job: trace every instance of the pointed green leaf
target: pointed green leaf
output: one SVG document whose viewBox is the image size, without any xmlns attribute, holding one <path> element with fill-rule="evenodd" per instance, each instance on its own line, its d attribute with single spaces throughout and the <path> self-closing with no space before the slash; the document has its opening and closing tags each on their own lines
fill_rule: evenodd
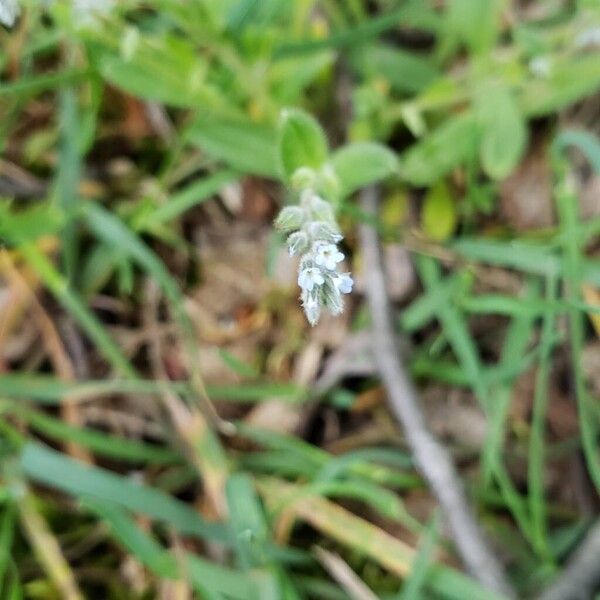
<svg viewBox="0 0 600 600">
<path fill-rule="evenodd" d="M 279 157 L 282 173 L 286 179 L 290 178 L 297 169 L 304 167 L 318 169 L 325 163 L 328 153 L 328 144 L 324 131 L 314 117 L 298 109 L 286 109 L 282 115 L 280 126 L 279 149 Z"/>
<path fill-rule="evenodd" d="M 395 154 L 383 145 L 369 142 L 357 142 L 344 147 L 333 154 L 330 163 L 337 175 L 342 187 L 342 195 L 348 195 L 366 185 L 387 178 L 398 170 L 398 160 Z"/>
<path fill-rule="evenodd" d="M 188 136 L 188 142 L 198 146 L 210 156 L 223 161 L 228 165 L 243 172 L 267 177 L 275 179 L 279 176 L 276 147 L 276 133 L 274 128 L 267 125 L 256 123 L 239 118 L 223 117 L 218 117 L 214 115 L 204 115 L 198 119 Z"/>
<path fill-rule="evenodd" d="M 475 152 L 478 134 L 476 120 L 472 114 L 468 113 L 450 118 L 430 135 L 407 150 L 401 157 L 400 175 L 410 183 L 417 186 L 425 186 L 435 182 L 458 166 L 465 163 Z"/>
<path fill-rule="evenodd" d="M 487 83 L 481 87 L 476 96 L 475 106 L 482 133 L 480 152 L 481 160 L 484 171 L 491 177 L 495 179 L 502 179 L 509 175 L 519 162 L 525 149 L 528 134 L 525 122 L 511 93 L 505 86 L 499 83 Z"/>
</svg>

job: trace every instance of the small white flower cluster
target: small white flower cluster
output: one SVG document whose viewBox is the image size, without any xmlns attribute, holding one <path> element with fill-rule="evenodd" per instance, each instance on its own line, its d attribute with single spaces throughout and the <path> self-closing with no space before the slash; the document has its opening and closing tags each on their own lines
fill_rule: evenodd
<svg viewBox="0 0 600 600">
<path fill-rule="evenodd" d="M 300 255 L 298 275 L 298 284 L 301 289 L 301 301 L 306 316 L 311 325 L 316 325 L 324 307 L 334 315 L 342 314 L 344 307 L 342 295 L 352 292 L 353 280 L 349 273 L 338 273 L 338 265 L 344 258 L 337 245 L 343 238 L 339 231 L 331 204 L 320 197 L 312 189 L 306 189 L 302 192 L 299 205 L 283 208 L 275 221 L 275 227 L 288 234 L 287 243 L 290 256 Z"/>
</svg>

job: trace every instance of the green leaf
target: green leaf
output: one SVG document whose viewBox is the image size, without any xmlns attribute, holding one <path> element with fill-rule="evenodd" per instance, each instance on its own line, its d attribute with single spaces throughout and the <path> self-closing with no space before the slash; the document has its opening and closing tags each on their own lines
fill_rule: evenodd
<svg viewBox="0 0 600 600">
<path fill-rule="evenodd" d="M 37 402 L 43 404 L 56 405 L 61 403 L 64 395 L 81 400 L 94 397 L 116 394 L 160 395 L 166 389 L 175 393 L 184 394 L 189 391 L 189 384 L 185 382 L 143 380 L 132 378 L 125 380 L 106 379 L 75 382 L 67 382 L 53 376 L 25 374 L 7 374 L 0 377 L 0 395 Z M 262 382 L 239 385 L 206 386 L 208 395 L 217 399 L 244 403 L 257 402 L 274 397 L 291 402 L 302 402 L 308 397 L 307 390 L 293 384 Z"/>
<path fill-rule="evenodd" d="M 135 229 L 139 231 L 150 231 L 178 218 L 187 211 L 212 197 L 223 188 L 237 180 L 239 176 L 235 171 L 227 170 L 222 170 L 191 183 L 182 189 L 171 194 L 166 202 L 160 206 L 144 212 L 135 220 Z"/>
<path fill-rule="evenodd" d="M 429 190 L 425 198 L 422 213 L 422 229 L 431 239 L 441 242 L 449 238 L 455 230 L 457 222 L 457 214 L 455 202 L 449 187 L 444 180 L 441 180 Z"/>
<path fill-rule="evenodd" d="M 475 107 L 482 134 L 480 152 L 483 169 L 491 177 L 495 179 L 502 179 L 509 175 L 519 162 L 525 149 L 528 134 L 525 122 L 511 93 L 505 86 L 499 83 L 487 83 L 479 89 L 475 99 Z"/>
<path fill-rule="evenodd" d="M 596 53 L 592 53 L 588 56 L 579 56 L 568 62 L 552 65 L 549 76 L 543 79 L 528 79 L 519 96 L 519 105 L 526 116 L 531 117 L 543 116 L 565 107 L 577 100 L 594 93 L 600 88 L 600 62 Z"/>
<path fill-rule="evenodd" d="M 207 98 L 207 89 L 204 82 L 206 66 L 192 46 L 176 37 L 146 37 L 139 37 L 130 57 L 126 57 L 107 48 L 96 48 L 97 66 L 102 76 L 113 85 L 137 97 L 153 100 L 180 107 L 195 107 Z"/>
<path fill-rule="evenodd" d="M 20 210 L 14 210 L 14 204 L 3 200 L 0 204 L 0 240 L 4 243 L 20 243 L 28 241 L 36 241 L 44 236 L 57 234 L 64 224 L 64 216 L 58 208 L 48 203 L 33 206 Z"/>
<path fill-rule="evenodd" d="M 211 116 L 201 116 L 188 134 L 189 142 L 202 148 L 209 156 L 223 161 L 230 166 L 243 172 L 276 179 L 280 176 L 277 163 L 276 142 L 277 137 L 275 129 L 267 125 L 255 123 L 239 118 Z"/>
<path fill-rule="evenodd" d="M 547 247 L 534 244 L 519 240 L 500 240 L 484 238 L 474 238 L 464 237 L 454 242 L 452 247 L 458 254 L 468 260 L 486 263 L 546 276 L 555 276 L 560 273 L 561 265 L 558 257 Z"/>
<path fill-rule="evenodd" d="M 361 46 L 385 32 L 397 28 L 400 22 L 405 26 L 435 32 L 440 28 L 440 19 L 436 11 L 420 0 L 410 0 L 402 3 L 402 7 L 388 12 L 332 34 L 324 38 L 313 38 L 282 43 L 275 51 L 275 58 L 278 59 L 290 56 L 295 56 L 317 52 L 327 48 L 344 48 Z"/>
<path fill-rule="evenodd" d="M 388 81 L 392 89 L 401 93 L 417 93 L 421 91 L 438 78 L 440 74 L 430 61 L 414 53 L 403 50 L 384 44 L 360 46 L 350 57 L 354 68 L 360 72 L 363 77 L 383 77 Z"/>
<path fill-rule="evenodd" d="M 78 83 L 89 78 L 91 72 L 87 69 L 64 69 L 55 73 L 45 73 L 41 75 L 33 75 L 29 77 L 21 77 L 13 82 L 9 83 L 3 82 L 0 85 L 0 97 L 5 96 L 16 96 L 23 99 L 29 96 L 33 96 L 40 93 L 72 83 Z"/>
<path fill-rule="evenodd" d="M 493 47 L 500 28 L 500 10 L 503 4 L 498 0 L 448 0 L 446 29 L 448 37 L 444 42 L 446 52 L 459 43 L 464 43 L 473 54 L 482 54 L 489 51 Z"/>
<path fill-rule="evenodd" d="M 371 183 L 384 179 L 398 171 L 398 159 L 392 151 L 380 144 L 368 142 L 358 142 L 346 146 L 332 154 L 330 162 L 340 181 L 343 195 L 348 195 L 360 188 Z"/>
<path fill-rule="evenodd" d="M 409 576 L 402 587 L 402 591 L 397 600 L 418 600 L 423 597 L 423 591 L 426 586 L 427 578 L 431 566 L 434 562 L 435 558 L 434 556 L 439 537 L 440 517 L 436 512 L 431 520 L 424 535 L 422 537 L 418 554 L 414 562 Z"/>
<path fill-rule="evenodd" d="M 83 504 L 95 512 L 109 524 L 112 535 L 132 554 L 159 577 L 166 579 L 179 579 L 185 576 L 202 598 L 219 599 L 224 597 L 241 600 L 259 600 L 265 581 L 261 581 L 258 573 L 246 575 L 206 560 L 190 553 L 184 552 L 180 555 L 176 555 L 162 547 L 156 540 L 141 529 L 137 524 L 124 510 L 110 502 L 99 502 L 86 499 Z"/>
<path fill-rule="evenodd" d="M 160 577 L 166 579 L 177 579 L 179 574 L 179 568 L 176 558 L 163 548 L 151 537 L 141 530 L 125 511 L 118 506 L 110 502 L 101 502 L 87 498 L 84 502 L 84 506 L 96 513 L 109 524 L 112 535 L 131 553 L 143 564 Z"/>
<path fill-rule="evenodd" d="M 577 148 L 587 159 L 595 172 L 600 175 L 600 139 L 592 133 L 585 131 L 567 129 L 563 131 L 557 136 L 553 145 L 557 151 L 563 150 L 570 146 Z"/>
<path fill-rule="evenodd" d="M 226 493 L 232 529 L 235 536 L 235 542 L 239 564 L 246 570 L 255 567 L 266 566 L 268 561 L 265 552 L 265 544 L 268 539 L 268 530 L 263 510 L 251 479 L 248 475 L 240 473 L 231 475 L 227 483 Z"/>
<path fill-rule="evenodd" d="M 50 416 L 44 413 L 26 408 L 22 403 L 10 402 L 7 409 L 20 417 L 35 430 L 50 438 L 60 442 L 70 441 L 90 449 L 99 455 L 113 458 L 122 461 L 146 462 L 157 465 L 171 464 L 181 462 L 181 457 L 170 449 L 141 441 L 122 438 L 97 430 L 72 426 L 61 420 Z"/>
<path fill-rule="evenodd" d="M 450 118 L 424 139 L 407 150 L 401 157 L 400 175 L 410 183 L 417 186 L 424 186 L 432 184 L 458 166 L 466 162 L 474 155 L 478 136 L 476 119 L 472 114 L 468 113 Z"/>
<path fill-rule="evenodd" d="M 182 533 L 200 538 L 224 542 L 229 541 L 229 533 L 221 524 L 205 522 L 196 510 L 160 490 L 136 483 L 132 480 L 98 467 L 87 466 L 41 444 L 30 442 L 24 446 L 20 462 L 24 474 L 32 480 L 80 498 L 90 497 L 99 500 L 112 502 L 120 506 L 166 523 Z"/>
<path fill-rule="evenodd" d="M 218 352 L 221 359 L 232 371 L 243 377 L 255 378 L 259 376 L 260 374 L 256 367 L 238 358 L 233 354 L 221 347 Z"/>
<path fill-rule="evenodd" d="M 3 585 L 5 581 L 5 576 L 10 567 L 14 539 L 16 516 L 16 503 L 6 503 L 3 507 L 0 519 L 0 593 L 5 592 Z"/>
<path fill-rule="evenodd" d="M 244 0 L 221 0 L 217 2 L 213 0 L 200 0 L 199 4 L 201 4 L 209 18 L 214 28 L 223 29 L 228 25 L 230 21 L 235 20 L 236 13 L 240 10 Z"/>
<path fill-rule="evenodd" d="M 333 52 L 327 50 L 313 55 L 309 61 L 304 57 L 291 57 L 276 61 L 270 67 L 270 77 L 273 94 L 281 104 L 294 104 L 303 94 L 305 89 L 312 83 L 319 80 L 319 78 L 329 74 L 329 69 L 335 58 Z"/>
<path fill-rule="evenodd" d="M 283 111 L 280 125 L 279 148 L 279 157 L 282 173 L 286 179 L 290 178 L 296 170 L 302 167 L 307 167 L 317 169 L 321 168 L 327 159 L 328 151 L 328 144 L 324 131 L 314 117 L 298 109 L 287 109 Z"/>
</svg>

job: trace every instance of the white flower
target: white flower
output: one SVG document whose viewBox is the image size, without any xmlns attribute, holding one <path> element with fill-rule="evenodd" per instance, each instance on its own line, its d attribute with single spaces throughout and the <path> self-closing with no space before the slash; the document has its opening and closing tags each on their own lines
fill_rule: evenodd
<svg viewBox="0 0 600 600">
<path fill-rule="evenodd" d="M 348 294 L 352 292 L 354 282 L 352 278 L 349 273 L 340 274 L 334 278 L 334 283 L 338 290 L 343 294 Z"/>
<path fill-rule="evenodd" d="M 321 272 L 321 270 L 315 267 L 306 267 L 301 270 L 298 277 L 298 285 L 304 290 L 308 291 L 312 291 L 315 285 L 319 286 L 323 284 L 325 280 Z"/>
<path fill-rule="evenodd" d="M 339 251 L 335 244 L 317 243 L 314 248 L 315 254 L 315 263 L 329 270 L 335 270 L 337 263 L 341 262 L 344 258 L 344 254 Z"/>
<path fill-rule="evenodd" d="M 309 169 L 301 168 L 294 175 L 293 187 L 300 191 L 299 205 L 285 208 L 281 211 L 275 223 L 276 227 L 287 234 L 287 244 L 290 255 L 299 255 L 298 284 L 301 289 L 301 303 L 307 319 L 313 327 L 319 320 L 323 309 L 334 315 L 340 315 L 344 309 L 343 295 L 352 292 L 353 280 L 349 273 L 338 273 L 337 264 L 344 260 L 344 255 L 336 245 L 343 239 L 335 218 L 335 212 L 332 204 L 318 195 L 313 186 L 317 174 Z"/>
<path fill-rule="evenodd" d="M 20 9 L 17 0 L 0 0 L 0 22 L 9 27 L 13 26 L 16 19 L 20 13 Z"/>
</svg>

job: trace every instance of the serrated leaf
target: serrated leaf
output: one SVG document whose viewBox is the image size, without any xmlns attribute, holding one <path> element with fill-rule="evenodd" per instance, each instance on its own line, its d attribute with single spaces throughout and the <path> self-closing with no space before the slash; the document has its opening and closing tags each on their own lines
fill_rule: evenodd
<svg viewBox="0 0 600 600">
<path fill-rule="evenodd" d="M 370 142 L 355 142 L 333 153 L 330 162 L 341 184 L 343 195 L 348 195 L 360 188 L 371 183 L 384 179 L 398 171 L 398 160 L 395 154 L 385 146 Z"/>
<path fill-rule="evenodd" d="M 482 133 L 480 151 L 480 156 L 483 169 L 489 176 L 495 179 L 502 179 L 509 175 L 519 162 L 525 149 L 528 134 L 525 122 L 513 97 L 508 89 L 500 83 L 490 83 L 481 87 L 475 98 L 475 107 Z"/>
<path fill-rule="evenodd" d="M 288 180 L 299 167 L 307 167 L 318 169 L 325 163 L 328 153 L 328 144 L 324 131 L 318 122 L 310 115 L 298 109 L 286 109 L 282 115 L 280 127 L 279 148 L 279 159 L 284 177 Z"/>
</svg>

